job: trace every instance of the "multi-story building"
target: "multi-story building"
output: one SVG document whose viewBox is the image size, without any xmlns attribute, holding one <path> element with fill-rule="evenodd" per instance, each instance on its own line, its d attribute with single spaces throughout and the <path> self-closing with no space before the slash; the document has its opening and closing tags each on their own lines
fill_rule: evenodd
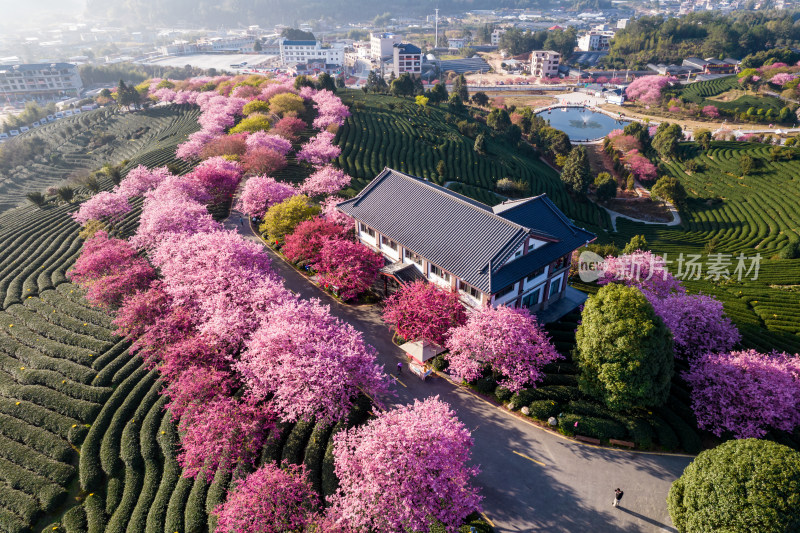
<svg viewBox="0 0 800 533">
<path fill-rule="evenodd" d="M 739 60 L 728 58 L 720 60 L 713 58 L 703 59 L 695 57 L 690 57 L 683 60 L 682 66 L 691 68 L 706 74 L 732 74 L 738 71 Z"/>
<path fill-rule="evenodd" d="M 558 75 L 558 69 L 560 62 L 560 54 L 554 51 L 536 50 L 531 52 L 531 76 L 542 78 L 547 77 L 553 77 Z"/>
<path fill-rule="evenodd" d="M 501 28 L 496 28 L 498 29 L 494 29 L 491 35 L 491 44 L 495 46 L 498 46 L 500 42 L 502 35 L 506 33 L 507 29 Z"/>
<path fill-rule="evenodd" d="M 467 39 L 463 38 L 449 38 L 448 41 L 448 48 L 454 50 L 460 50 L 465 47 L 468 43 Z"/>
<path fill-rule="evenodd" d="M 283 40 L 280 44 L 280 55 L 281 61 L 284 65 L 291 66 L 300 63 L 308 63 L 309 61 L 322 60 L 328 65 L 344 65 L 344 50 L 345 48 L 343 43 L 323 43 L 319 41 L 311 40 Z"/>
<path fill-rule="evenodd" d="M 591 31 L 581 36 L 577 40 L 579 50 L 584 51 L 596 51 L 609 50 L 611 37 L 612 39 L 615 33 L 611 31 Z"/>
<path fill-rule="evenodd" d="M 20 64 L 0 66 L 0 99 L 6 100 L 49 99 L 64 96 L 79 96 L 83 85 L 76 65 L 68 63 L 51 63 L 49 64 Z"/>
<path fill-rule="evenodd" d="M 386 168 L 354 198 L 341 203 L 337 207 L 355 220 L 356 235 L 361 243 L 382 254 L 387 263 L 381 273 L 400 285 L 420 279 L 457 292 L 462 302 L 469 307 L 484 305 L 526 307 L 533 311 L 543 310 L 563 298 L 568 291 L 567 281 L 572 252 L 594 240 L 595 235 L 574 225 L 545 195 L 510 201 L 491 207 L 419 178 Z"/>
<path fill-rule="evenodd" d="M 422 74 L 422 53 L 420 48 L 412 44 L 406 43 L 398 43 L 393 45 L 393 71 L 397 77 L 404 73 L 418 76 Z"/>
<path fill-rule="evenodd" d="M 381 58 L 387 58 L 393 56 L 393 46 L 401 41 L 400 37 L 392 33 L 370 33 L 370 45 L 371 59 L 377 61 L 381 60 Z"/>
</svg>

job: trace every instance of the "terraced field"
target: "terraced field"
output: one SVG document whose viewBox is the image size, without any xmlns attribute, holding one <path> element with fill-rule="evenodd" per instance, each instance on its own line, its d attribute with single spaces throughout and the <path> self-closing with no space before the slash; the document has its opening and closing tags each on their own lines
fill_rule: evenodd
<svg viewBox="0 0 800 533">
<path fill-rule="evenodd" d="M 771 162 L 768 146 L 756 143 L 714 142 L 708 153 L 703 153 L 692 143 L 683 144 L 684 162 L 667 163 L 667 170 L 682 182 L 690 196 L 686 209 L 682 210 L 683 226 L 670 227 L 646 225 L 619 219 L 617 242 L 624 243 L 634 234 L 644 234 L 654 250 L 667 254 L 667 259 L 676 260 L 680 254 L 701 254 L 706 258 L 706 245 L 713 240 L 717 243 L 714 252 L 752 257 L 759 253 L 762 258 L 757 280 L 715 282 L 706 279 L 687 283 L 691 289 L 716 295 L 725 303 L 726 310 L 743 332 L 746 345 L 765 350 L 777 349 L 800 352 L 800 260 L 777 259 L 777 254 L 790 243 L 800 241 L 800 161 Z M 760 162 L 760 167 L 749 176 L 741 177 L 739 161 L 742 154 L 748 154 Z M 693 159 L 704 167 L 703 172 L 686 172 L 684 159 Z"/>
<path fill-rule="evenodd" d="M 785 105 L 780 99 L 770 96 L 761 94 L 755 95 L 743 95 L 733 100 L 727 101 L 712 98 L 734 89 L 741 89 L 736 75 L 706 81 L 696 82 L 688 85 L 676 93 L 685 100 L 697 104 L 701 107 L 708 105 L 713 105 L 720 109 L 731 111 L 738 109 L 740 114 L 746 112 L 748 108 L 753 107 L 757 109 L 771 109 L 776 113 Z"/>
<path fill-rule="evenodd" d="M 739 88 L 738 79 L 736 75 L 730 76 L 692 83 L 686 86 L 680 91 L 680 95 L 686 100 L 699 104 L 705 99 L 712 96 L 716 96 L 729 90 Z"/>
<path fill-rule="evenodd" d="M 43 141 L 43 150 L 32 161 L 0 174 L 0 212 L 23 203 L 27 192 L 44 190 L 49 187 L 59 185 L 65 180 L 85 174 L 107 163 L 116 164 L 124 160 L 136 157 L 137 161 L 150 166 L 162 164 L 167 161 L 174 161 L 175 140 L 182 138 L 200 128 L 197 124 L 198 109 L 188 106 L 161 106 L 137 112 L 120 112 L 109 108 L 96 110 L 60 120 L 30 131 L 4 144 L 4 149 L 12 149 L 18 143 L 37 138 Z M 175 161 L 179 166 L 186 167 L 186 162 Z"/>
<path fill-rule="evenodd" d="M 483 156 L 473 151 L 474 140 L 459 133 L 455 123 L 463 118 L 447 113 L 447 106 L 422 108 L 410 100 L 381 95 L 365 95 L 359 91 L 343 92 L 343 102 L 351 106 L 352 115 L 338 132 L 337 141 L 343 149 L 337 163 L 354 178 L 353 189 L 360 190 L 386 166 L 424 178 L 441 185 L 448 181 L 461 182 L 460 192 L 484 202 L 497 203 L 500 199 L 493 194 L 497 180 L 506 177 L 527 182 L 533 195 L 545 193 L 571 218 L 589 229 L 600 230 L 611 227 L 607 213 L 592 203 L 575 201 L 566 192 L 556 172 L 535 157 L 528 156 L 502 142 L 488 139 L 488 155 Z M 438 175 L 435 168 L 440 160 L 445 162 L 446 170 L 444 177 Z M 489 135 L 489 130 L 479 123 L 479 127 Z"/>
</svg>

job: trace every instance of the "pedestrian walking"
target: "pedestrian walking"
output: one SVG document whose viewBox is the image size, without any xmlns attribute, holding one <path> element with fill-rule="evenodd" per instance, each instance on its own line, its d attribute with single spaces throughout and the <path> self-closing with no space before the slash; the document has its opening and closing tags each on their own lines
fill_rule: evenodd
<svg viewBox="0 0 800 533">
<path fill-rule="evenodd" d="M 401 362 L 400 361 L 397 365 L 397 370 L 398 374 L 401 374 L 402 372 L 403 363 Z"/>
<path fill-rule="evenodd" d="M 613 506 L 615 507 L 619 507 L 620 502 L 624 494 L 624 493 L 621 489 L 617 488 L 615 491 L 614 496 Z"/>
<path fill-rule="evenodd" d="M 239 218 L 240 226 L 243 226 L 243 218 L 241 215 Z"/>
</svg>

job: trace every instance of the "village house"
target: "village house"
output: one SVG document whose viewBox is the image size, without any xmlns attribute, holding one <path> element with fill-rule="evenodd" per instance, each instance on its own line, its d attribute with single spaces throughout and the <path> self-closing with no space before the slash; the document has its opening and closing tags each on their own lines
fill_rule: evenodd
<svg viewBox="0 0 800 533">
<path fill-rule="evenodd" d="M 361 243 L 382 254 L 388 265 L 381 271 L 385 277 L 400 285 L 420 279 L 457 292 L 465 305 L 472 307 L 483 305 L 525 307 L 533 312 L 549 310 L 548 319 L 553 320 L 572 310 L 585 300 L 584 294 L 566 285 L 572 252 L 596 239 L 595 235 L 574 225 L 544 194 L 529 198 L 508 201 L 491 207 L 419 178 L 386 168 L 354 198 L 338 204 L 340 210 L 355 219 L 356 236 Z"/>
</svg>

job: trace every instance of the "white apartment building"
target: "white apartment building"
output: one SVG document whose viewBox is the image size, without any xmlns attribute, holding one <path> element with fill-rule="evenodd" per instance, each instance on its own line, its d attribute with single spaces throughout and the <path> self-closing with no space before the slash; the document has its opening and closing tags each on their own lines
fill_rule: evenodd
<svg viewBox="0 0 800 533">
<path fill-rule="evenodd" d="M 77 66 L 69 63 L 52 63 L 50 64 L 28 64 L 0 65 L 0 97 L 19 99 L 42 98 L 47 99 L 59 96 L 80 96 L 80 92 L 83 87 Z"/>
<path fill-rule="evenodd" d="M 400 37 L 392 33 L 370 33 L 370 43 L 371 59 L 378 61 L 383 57 L 389 57 L 393 55 L 393 46 L 401 42 Z"/>
<path fill-rule="evenodd" d="M 397 77 L 404 73 L 418 76 L 421 75 L 422 55 L 421 49 L 413 44 L 405 43 L 393 44 L 393 71 Z"/>
<path fill-rule="evenodd" d="M 328 65 L 344 65 L 344 58 L 345 48 L 343 43 L 323 43 L 319 41 L 309 40 L 283 40 L 280 44 L 280 54 L 281 62 L 285 65 L 292 65 L 314 61 L 322 60 Z"/>
<path fill-rule="evenodd" d="M 448 41 L 448 48 L 454 50 L 460 50 L 467 46 L 467 39 L 461 38 L 449 38 Z"/>
<path fill-rule="evenodd" d="M 597 51 L 608 50 L 610 46 L 610 41 L 614 34 L 613 32 L 607 32 L 591 31 L 586 34 L 579 37 L 577 41 L 578 43 L 578 49 L 582 51 Z"/>
<path fill-rule="evenodd" d="M 491 44 L 495 46 L 498 46 L 500 42 L 502 35 L 506 33 L 507 29 L 501 28 L 497 28 L 492 32 L 491 37 Z"/>
<path fill-rule="evenodd" d="M 531 76 L 542 78 L 545 77 L 553 77 L 558 75 L 558 69 L 560 62 L 560 54 L 554 51 L 536 50 L 531 52 Z"/>
</svg>

